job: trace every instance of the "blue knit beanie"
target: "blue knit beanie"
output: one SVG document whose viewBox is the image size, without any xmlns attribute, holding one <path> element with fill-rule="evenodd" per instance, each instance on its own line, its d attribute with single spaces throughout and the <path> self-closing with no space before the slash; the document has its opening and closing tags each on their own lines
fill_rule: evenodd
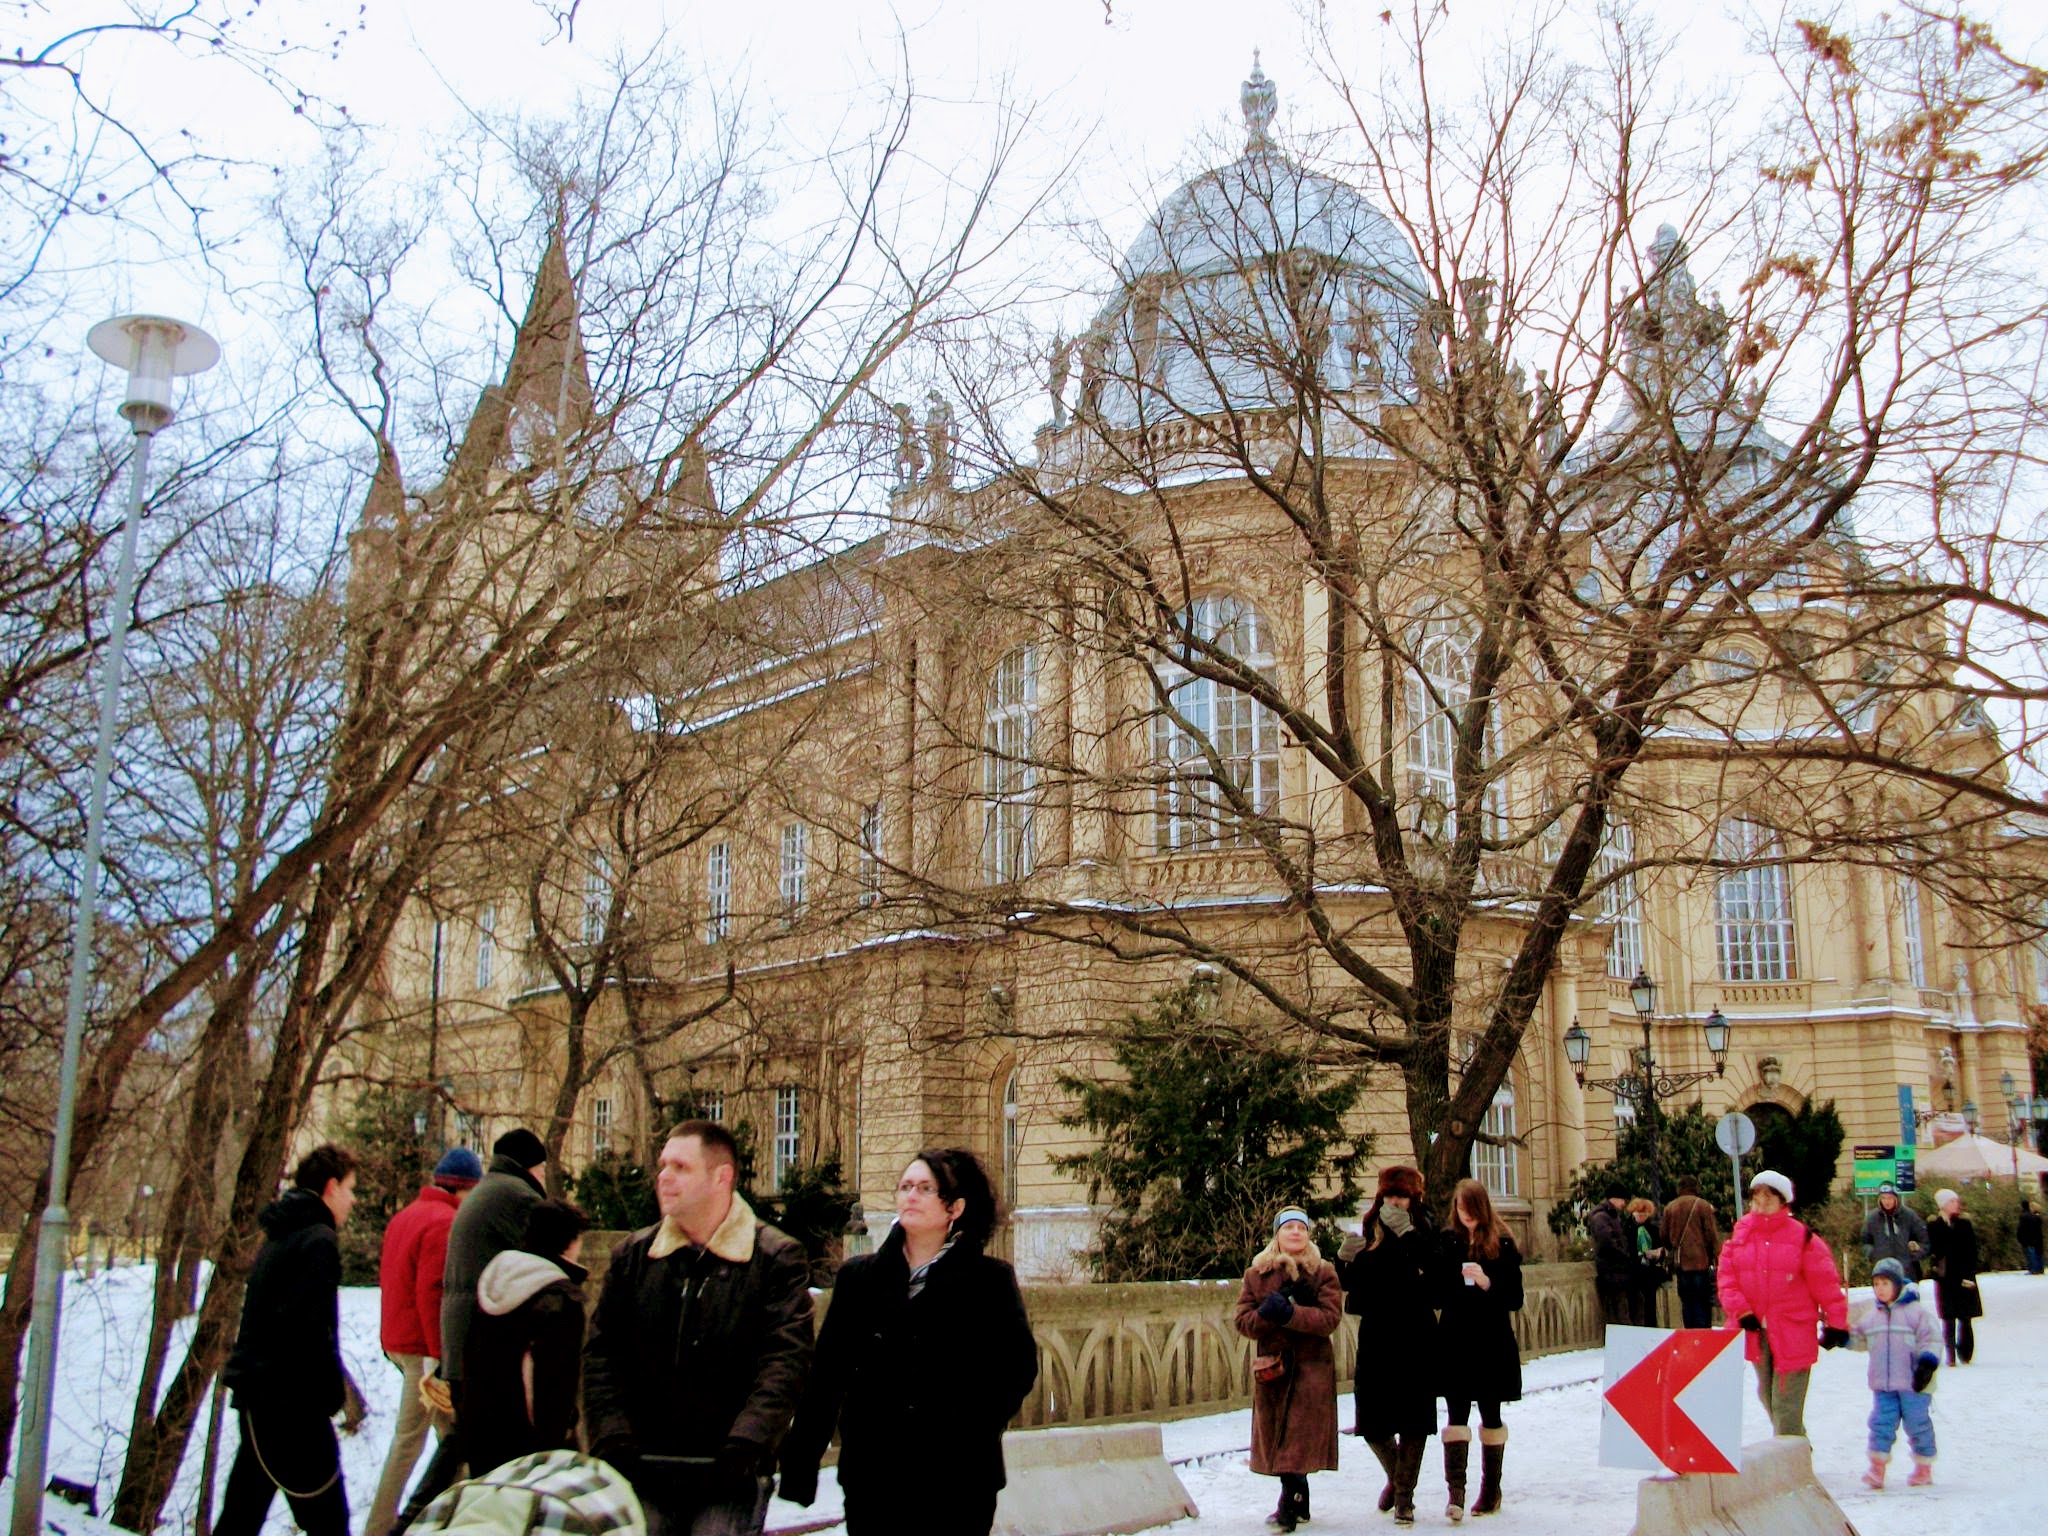
<svg viewBox="0 0 2048 1536">
<path fill-rule="evenodd" d="M 475 1153 L 464 1147 L 456 1147 L 448 1150 L 434 1167 L 431 1180 L 435 1185 L 450 1190 L 465 1189 L 475 1186 L 481 1179 L 483 1171 L 481 1163 Z"/>
</svg>

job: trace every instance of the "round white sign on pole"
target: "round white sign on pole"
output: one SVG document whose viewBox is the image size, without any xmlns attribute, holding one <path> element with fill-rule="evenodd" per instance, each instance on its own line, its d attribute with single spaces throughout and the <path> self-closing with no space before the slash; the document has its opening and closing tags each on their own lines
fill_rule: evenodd
<svg viewBox="0 0 2048 1536">
<path fill-rule="evenodd" d="M 1756 1129 L 1752 1120 L 1737 1110 L 1721 1115 L 1716 1123 L 1715 1134 L 1717 1144 L 1724 1153 L 1733 1158 L 1744 1156 L 1756 1145 Z"/>
</svg>

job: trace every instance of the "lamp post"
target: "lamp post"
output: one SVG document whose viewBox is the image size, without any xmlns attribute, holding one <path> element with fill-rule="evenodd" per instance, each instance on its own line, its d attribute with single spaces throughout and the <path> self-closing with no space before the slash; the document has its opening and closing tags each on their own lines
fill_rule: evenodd
<svg viewBox="0 0 2048 1536">
<path fill-rule="evenodd" d="M 171 379 L 203 372 L 219 361 L 218 344 L 197 326 L 159 316 L 130 315 L 104 321 L 89 332 L 88 345 L 103 361 L 127 370 L 127 388 L 119 412 L 135 434 L 130 490 L 122 528 L 115 587 L 106 620 L 106 650 L 101 669 L 98 728 L 78 885 L 47 1205 L 41 1217 L 12 1518 L 12 1536 L 40 1536 L 64 1267 L 67 1259 L 70 1219 L 67 1205 L 78 1071 L 92 963 L 92 946 L 113 746 L 123 674 L 125 644 L 133 596 L 140 510 L 154 435 L 174 419 Z"/>
<path fill-rule="evenodd" d="M 1642 1032 L 1643 1043 L 1634 1056 L 1634 1068 L 1616 1077 L 1588 1079 L 1584 1070 L 1590 1056 L 1591 1036 L 1574 1018 L 1562 1041 L 1579 1086 L 1601 1089 L 1634 1098 L 1644 1118 L 1649 1150 L 1652 1201 L 1661 1207 L 1661 1180 L 1657 1143 L 1656 1104 L 1711 1078 L 1723 1076 L 1732 1027 L 1717 1006 L 1703 1023 L 1703 1035 L 1715 1063 L 1714 1071 L 1660 1072 L 1655 1064 L 1653 1030 L 1658 984 L 1641 968 L 1628 989 Z"/>
<path fill-rule="evenodd" d="M 2020 1175 L 2017 1155 L 2022 1136 L 2030 1133 L 2031 1125 L 2037 1111 L 2036 1102 L 2030 1094 L 2019 1094 L 2013 1073 L 2007 1071 L 2001 1074 L 2000 1087 L 2008 1109 L 2008 1136 L 2016 1192 L 2020 1186 Z"/>
</svg>

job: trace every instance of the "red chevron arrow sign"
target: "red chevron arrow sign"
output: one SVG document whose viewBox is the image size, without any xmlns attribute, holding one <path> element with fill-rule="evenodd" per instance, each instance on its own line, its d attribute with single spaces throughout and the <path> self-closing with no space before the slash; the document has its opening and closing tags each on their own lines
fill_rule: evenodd
<svg viewBox="0 0 2048 1536">
<path fill-rule="evenodd" d="M 1739 1329 L 1671 1331 L 1611 1326 L 1607 1331 L 1600 1456 L 1601 1466 L 1680 1473 L 1734 1473 L 1740 1469 L 1743 1373 Z"/>
</svg>

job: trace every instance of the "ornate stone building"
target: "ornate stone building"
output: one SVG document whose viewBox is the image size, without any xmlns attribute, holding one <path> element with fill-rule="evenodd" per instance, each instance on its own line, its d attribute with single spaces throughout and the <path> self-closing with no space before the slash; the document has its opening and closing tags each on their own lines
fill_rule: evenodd
<svg viewBox="0 0 2048 1536">
<path fill-rule="evenodd" d="M 1296 166 L 1272 141 L 1273 87 L 1254 69 L 1243 156 L 1186 184 L 1145 223 L 1094 326 L 1054 357 L 1051 414 L 1024 463 L 966 447 L 950 406 L 898 410 L 897 484 L 875 537 L 673 615 L 674 630 L 639 637 L 646 693 L 603 697 L 535 734 L 542 759 L 502 798 L 540 812 L 489 819 L 437 869 L 366 1007 L 359 1053 L 392 1078 L 437 1081 L 458 1135 L 481 1147 L 509 1123 L 559 1121 L 568 1166 L 646 1138 L 680 1107 L 752 1127 L 760 1182 L 836 1154 L 869 1211 L 886 1211 L 903 1162 L 938 1142 L 980 1149 L 1015 1209 L 1014 1254 L 1032 1277 L 1074 1275 L 1097 1213 L 1051 1160 L 1081 1147 L 1058 1076 L 1100 1068 L 1106 1027 L 1171 985 L 1212 987 L 1220 1010 L 1335 1062 L 1374 1060 L 1368 1041 L 1393 1016 L 1375 977 L 1407 965 L 1387 827 L 1398 827 L 1415 890 L 1436 891 L 1481 822 L 1439 1044 L 1454 1082 L 1479 1048 L 1582 812 L 1588 761 L 1545 713 L 1554 685 L 1499 683 L 1490 714 L 1471 715 L 1486 581 L 1430 414 L 1458 381 L 1493 380 L 1497 411 L 1537 446 L 1564 439 L 1558 399 L 1491 354 L 1490 289 L 1469 281 L 1447 298 L 1404 233 L 1359 190 Z M 1529 1020 L 1481 1123 L 1471 1163 L 1526 1235 L 1580 1162 L 1610 1153 L 1621 1103 L 1578 1085 L 1564 1050 L 1574 1022 L 1591 1035 L 1592 1077 L 1617 1076 L 1639 1039 L 1628 981 L 1656 978 L 1656 1060 L 1673 1071 L 1710 1069 L 1702 1024 L 1717 1009 L 1734 1029 L 1724 1072 L 1699 1088 L 1707 1107 L 1769 1113 L 1832 1099 L 1855 1142 L 1896 1142 L 1912 1119 L 1997 1101 L 2002 1072 L 2029 1079 L 2025 1013 L 2048 997 L 2048 968 L 1997 901 L 1923 851 L 1888 865 L 1880 837 L 1814 837 L 1823 805 L 1872 805 L 1880 774 L 1787 765 L 1766 751 L 1840 709 L 1888 712 L 1888 736 L 1950 763 L 1981 761 L 1985 722 L 1960 720 L 1939 685 L 1860 694 L 1887 623 L 1815 595 L 1862 558 L 1844 522 L 1804 544 L 1759 535 L 1774 562 L 1720 629 L 1690 633 L 1599 838 L 1599 863 L 1535 980 Z M 1722 497 L 1749 496 L 1791 452 L 1730 401 L 1724 316 L 1697 297 L 1682 243 L 1662 232 L 1620 335 L 1615 405 L 1557 455 L 1581 502 L 1558 515 L 1555 602 L 1576 608 L 1573 669 L 1592 676 L 1645 549 L 1666 557 L 1686 527 L 1650 528 L 1632 444 L 1649 437 L 1720 465 Z M 1409 1159 L 1414 1095 L 1382 1056 L 1362 1107 L 1379 1163 Z M 1342 705 L 1392 810 L 1386 826 L 1332 767 Z M 1334 506 L 1352 571 L 1304 551 L 1304 521 Z M 1898 651 L 1925 653 L 1924 621 L 1898 619 Z"/>
</svg>

